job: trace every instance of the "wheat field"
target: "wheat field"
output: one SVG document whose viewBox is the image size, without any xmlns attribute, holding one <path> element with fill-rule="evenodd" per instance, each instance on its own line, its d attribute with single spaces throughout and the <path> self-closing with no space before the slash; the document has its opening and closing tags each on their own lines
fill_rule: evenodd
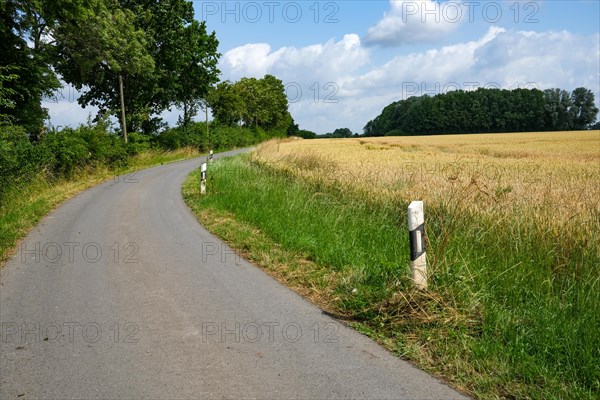
<svg viewBox="0 0 600 400">
<path fill-rule="evenodd" d="M 424 200 L 426 205 L 457 203 L 465 210 L 498 218 L 512 218 L 518 215 L 536 219 L 541 228 L 556 230 L 564 230 L 580 235 L 598 235 L 600 226 L 600 131 L 576 131 L 572 132 L 527 133 L 338 139 L 272 141 L 261 145 L 253 155 L 255 160 L 289 172 L 298 177 L 311 180 L 318 179 L 353 189 L 372 192 L 373 196 L 397 197 L 406 200 Z"/>
</svg>

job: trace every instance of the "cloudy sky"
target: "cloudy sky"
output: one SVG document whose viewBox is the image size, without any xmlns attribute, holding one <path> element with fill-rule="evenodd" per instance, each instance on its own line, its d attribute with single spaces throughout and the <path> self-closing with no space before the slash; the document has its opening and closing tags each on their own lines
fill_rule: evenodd
<svg viewBox="0 0 600 400">
<path fill-rule="evenodd" d="M 222 79 L 237 80 L 242 77 L 258 77 L 273 73 L 285 83 L 292 115 L 301 128 L 324 134 L 342 126 L 358 132 L 390 102 L 425 93 L 434 94 L 451 90 L 484 87 L 514 88 L 521 87 L 542 89 L 556 87 L 570 90 L 582 86 L 593 89 L 598 104 L 600 97 L 600 4 L 599 0 L 487 1 L 403 1 L 397 0 L 289 1 L 222 1 L 195 1 L 196 18 L 206 21 L 208 29 L 216 31 L 220 43 Z M 54 126 L 75 125 L 86 120 L 93 109 L 82 110 L 73 99 L 78 96 L 67 88 L 60 102 L 47 103 Z M 163 115 L 168 122 L 175 123 L 180 112 L 175 109 Z"/>
</svg>

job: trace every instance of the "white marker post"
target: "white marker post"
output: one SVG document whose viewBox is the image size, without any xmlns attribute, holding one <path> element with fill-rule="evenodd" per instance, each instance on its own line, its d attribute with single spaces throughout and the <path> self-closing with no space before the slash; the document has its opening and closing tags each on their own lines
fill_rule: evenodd
<svg viewBox="0 0 600 400">
<path fill-rule="evenodd" d="M 213 161 L 213 150 L 210 150 L 209 155 L 209 163 L 212 163 Z"/>
<path fill-rule="evenodd" d="M 413 282 L 418 289 L 427 289 L 426 252 L 424 234 L 424 210 L 422 201 L 412 201 L 408 208 L 408 221 L 410 244 L 410 261 Z"/>
<path fill-rule="evenodd" d="M 207 165 L 206 163 L 202 163 L 201 168 L 201 194 L 205 194 L 206 192 L 206 181 Z"/>
</svg>

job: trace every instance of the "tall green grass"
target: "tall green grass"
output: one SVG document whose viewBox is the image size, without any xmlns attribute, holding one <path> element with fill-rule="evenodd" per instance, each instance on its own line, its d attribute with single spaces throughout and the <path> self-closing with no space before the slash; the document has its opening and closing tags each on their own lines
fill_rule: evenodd
<svg viewBox="0 0 600 400">
<path fill-rule="evenodd" d="M 430 287 L 427 292 L 416 291 L 410 284 L 406 211 L 409 199 L 376 198 L 366 193 L 353 192 L 319 181 L 303 181 L 270 167 L 253 162 L 246 154 L 230 159 L 221 160 L 210 166 L 207 196 L 202 197 L 193 189 L 197 184 L 197 173 L 189 177 L 184 190 L 186 200 L 196 212 L 214 216 L 231 215 L 241 224 L 255 228 L 257 234 L 294 255 L 310 261 L 292 273 L 310 276 L 310 290 L 330 290 L 332 294 L 324 306 L 399 354 L 414 361 L 424 369 L 444 377 L 457 387 L 481 398 L 600 398 L 600 248 L 597 238 L 580 237 L 570 232 L 546 232 L 526 210 L 510 220 L 498 221 L 467 212 L 458 196 L 444 204 L 426 207 Z M 253 250 L 246 239 L 247 231 L 241 229 L 239 234 L 227 233 L 229 241 L 251 254 Z"/>
</svg>

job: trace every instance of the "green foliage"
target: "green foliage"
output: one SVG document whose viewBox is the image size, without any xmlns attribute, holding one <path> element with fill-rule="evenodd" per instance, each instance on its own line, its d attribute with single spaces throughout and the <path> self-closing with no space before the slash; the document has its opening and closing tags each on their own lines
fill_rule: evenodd
<svg viewBox="0 0 600 400">
<path fill-rule="evenodd" d="M 349 138 L 355 136 L 349 128 L 339 128 L 334 131 L 334 132 L 325 134 L 320 136 L 320 138 Z"/>
<path fill-rule="evenodd" d="M 217 65 L 220 55 L 217 51 L 219 43 L 214 33 L 207 35 L 205 23 L 194 20 L 191 24 L 185 27 L 182 35 L 184 39 L 175 44 L 178 46 L 178 57 L 169 76 L 174 79 L 171 85 L 174 93 L 174 103 L 183 109 L 182 126 L 187 127 L 200 108 L 200 101 L 203 100 L 203 104 L 206 108 L 206 101 L 210 88 L 219 81 Z"/>
<path fill-rule="evenodd" d="M 299 136 L 299 128 L 298 123 L 297 125 L 292 117 L 291 122 L 286 132 L 287 135 L 290 136 Z"/>
<path fill-rule="evenodd" d="M 245 112 L 245 105 L 240 94 L 239 85 L 233 84 L 227 80 L 226 81 L 220 82 L 212 92 L 210 92 L 208 99 L 208 103 L 211 108 L 213 116 L 218 123 L 228 126 L 234 126 L 242 120 L 242 116 Z"/>
<path fill-rule="evenodd" d="M 209 88 L 218 81 L 218 42 L 214 33 L 207 35 L 205 23 L 195 21 L 192 3 L 185 0 L 172 0 L 157 2 L 137 0 L 117 3 L 96 3 L 92 12 L 80 18 L 62 24 L 56 31 L 56 68 L 67 82 L 79 89 L 88 89 L 78 100 L 82 106 L 93 105 L 99 107 L 101 114 L 119 114 L 121 105 L 119 86 L 119 76 L 123 77 L 127 128 L 129 132 L 157 133 L 161 125 L 158 117 L 152 117 L 173 106 L 181 106 L 184 110 L 183 124 L 187 125 L 196 113 L 200 100 L 206 98 Z"/>
<path fill-rule="evenodd" d="M 68 129 L 58 132 L 51 132 L 45 135 L 38 148 L 43 156 L 43 164 L 52 171 L 60 176 L 73 177 L 74 173 L 86 165 L 91 158 L 91 154 L 88 150 L 85 140 L 78 135 L 74 134 L 75 130 Z"/>
<path fill-rule="evenodd" d="M 571 95 L 572 107 L 569 109 L 573 116 L 574 125 L 574 129 L 584 129 L 595 121 L 599 110 L 595 105 L 594 96 L 593 92 L 585 88 L 581 87 L 574 90 Z"/>
<path fill-rule="evenodd" d="M 189 146 L 197 148 L 204 152 L 211 150 L 222 151 L 234 148 L 240 148 L 254 145 L 266 140 L 277 137 L 285 137 L 285 131 L 276 129 L 265 130 L 260 127 L 252 127 L 230 126 L 214 122 L 209 124 L 209 131 L 207 137 L 205 122 L 191 122 L 188 127 L 178 127 L 170 129 L 164 131 L 154 139 L 156 145 L 162 148 L 172 150 L 181 147 Z"/>
<path fill-rule="evenodd" d="M 0 66 L 0 109 L 15 109 L 15 102 L 14 98 L 16 91 L 8 87 L 4 87 L 4 82 L 12 82 L 18 79 L 19 75 L 9 72 L 17 70 L 13 66 L 13 68 L 6 66 Z M 8 116 L 0 114 L 0 121 L 1 123 L 3 118 L 8 118 Z"/>
<path fill-rule="evenodd" d="M 108 132 L 106 124 L 102 121 L 96 124 L 83 125 L 75 129 L 68 128 L 61 131 L 51 131 L 47 133 L 37 142 L 32 142 L 23 127 L 9 126 L 0 126 L 0 199 L 2 195 L 2 189 L 18 186 L 29 181 L 38 174 L 45 174 L 50 178 L 73 177 L 77 172 L 86 167 L 109 166 L 124 166 L 127 162 L 129 149 L 116 135 Z"/>
<path fill-rule="evenodd" d="M 206 132 L 205 123 L 192 123 L 187 127 L 178 127 L 165 130 L 155 137 L 154 142 L 160 147 L 167 150 L 174 150 L 183 147 L 188 146 L 206 150 L 206 146 L 203 146 L 203 140 L 205 144 Z"/>
<path fill-rule="evenodd" d="M 66 1 L 46 2 L 31 0 L 1 0 L 0 5 L 0 60 L 0 115 L 14 124 L 22 125 L 30 135 L 38 136 L 43 130 L 43 124 L 47 116 L 47 110 L 41 107 L 42 98 L 52 96 L 54 90 L 60 87 L 59 81 L 50 65 L 51 46 L 43 40 L 43 35 L 56 24 L 60 8 L 65 5 Z"/>
<path fill-rule="evenodd" d="M 564 130 L 583 129 L 595 120 L 598 110 L 594 104 L 594 95 L 590 90 L 583 88 L 576 88 L 570 96 L 568 92 L 558 89 L 551 89 L 544 91 L 523 89 L 507 90 L 481 88 L 475 91 L 455 91 L 430 97 L 426 95 L 419 97 L 413 97 L 390 104 L 383 109 L 380 115 L 365 125 L 364 132 L 365 136 L 446 134 L 469 133 L 514 132 Z"/>
<path fill-rule="evenodd" d="M 24 128 L 12 126 L 0 126 L 0 199 L 5 190 L 9 188 L 12 184 L 17 183 L 36 171 L 35 166 L 31 161 L 34 149 Z"/>
<path fill-rule="evenodd" d="M 289 127 L 293 124 L 293 120 L 288 111 L 288 102 L 285 93 L 285 88 L 282 81 L 271 75 L 265 75 L 262 79 L 250 78 L 242 78 L 239 82 L 233 83 L 227 81 L 220 83 L 210 95 L 208 99 L 208 103 L 216 120 L 221 124 L 232 127 L 242 122 L 247 127 L 253 126 L 268 130 L 274 129 L 287 131 Z"/>
<path fill-rule="evenodd" d="M 120 110 L 119 77 L 126 83 L 130 80 L 135 80 L 152 73 L 154 69 L 154 60 L 147 50 L 148 42 L 145 31 L 134 27 L 133 22 L 135 17 L 132 11 L 120 9 L 109 10 L 101 4 L 95 12 L 70 24 L 63 24 L 57 31 L 55 36 L 58 43 L 56 68 L 65 80 L 80 90 L 85 87 L 89 89 L 77 100 L 82 106 L 93 105 L 100 107 L 101 112 L 111 112 L 115 114 Z M 125 107 L 131 117 L 129 122 L 133 125 L 134 115 L 141 110 L 135 106 L 129 95 Z"/>
<path fill-rule="evenodd" d="M 148 135 L 139 134 L 139 133 L 134 132 L 129 134 L 129 140 L 127 146 L 127 151 L 129 155 L 133 156 L 143 152 L 151 149 L 152 143 L 152 137 Z"/>
<path fill-rule="evenodd" d="M 313 139 L 317 138 L 317 134 L 314 132 L 306 130 L 298 130 L 295 135 L 296 136 L 298 136 L 304 139 Z"/>
</svg>

